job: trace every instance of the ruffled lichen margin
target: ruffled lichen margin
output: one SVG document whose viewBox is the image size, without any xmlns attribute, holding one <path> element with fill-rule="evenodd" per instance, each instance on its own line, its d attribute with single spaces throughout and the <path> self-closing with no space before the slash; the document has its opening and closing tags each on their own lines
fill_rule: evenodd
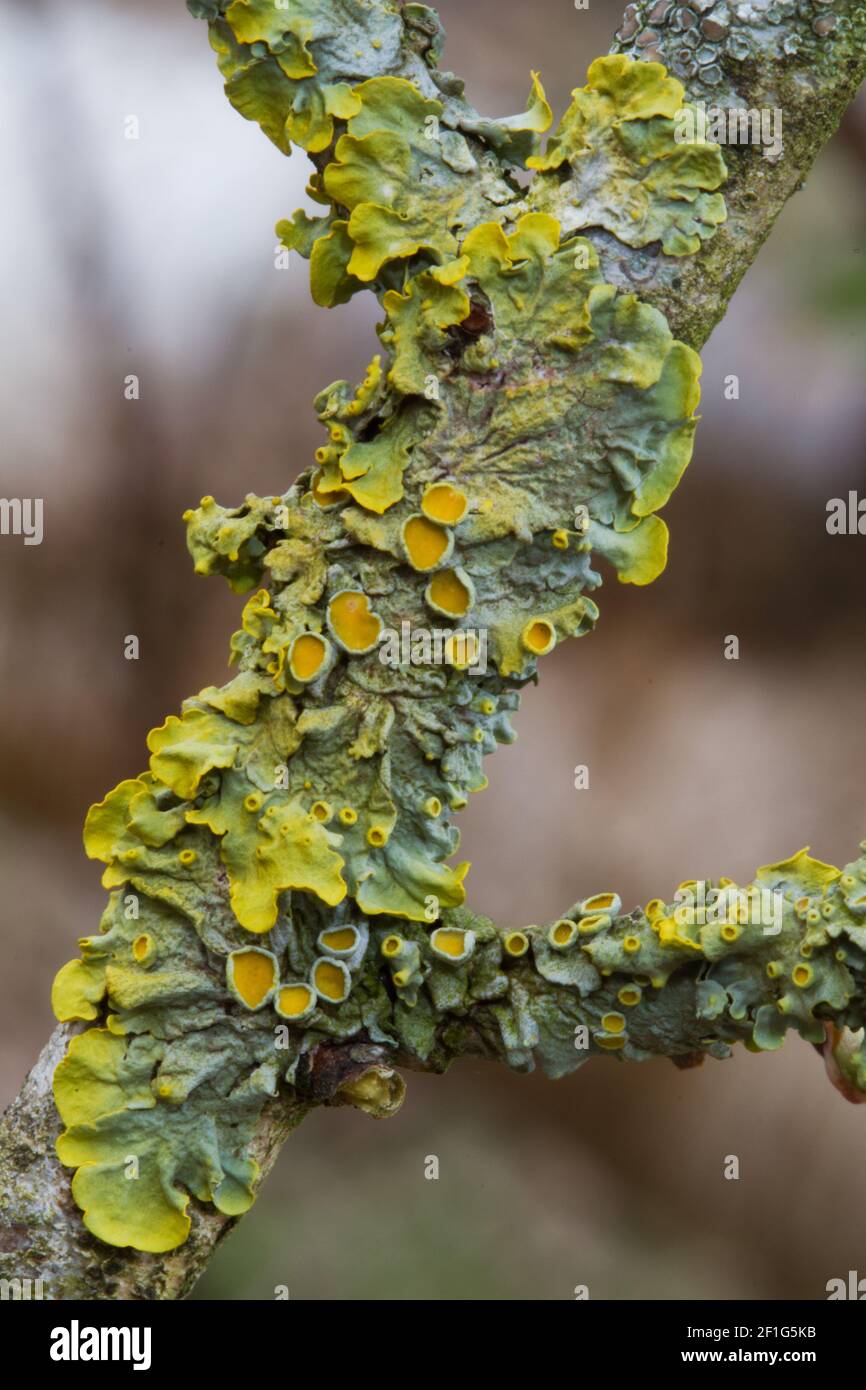
<svg viewBox="0 0 866 1390">
<path fill-rule="evenodd" d="M 399 1067 L 441 1070 L 467 1052 L 560 1076 L 601 1052 L 636 1061 L 661 1054 L 687 1064 L 732 1047 L 777 1048 L 790 1026 L 824 1049 L 833 1080 L 850 1097 L 864 1091 L 866 1067 L 856 1034 L 865 1020 L 866 858 L 839 871 L 801 854 L 758 871 L 753 885 L 710 884 L 730 910 L 685 912 L 672 894 L 626 914 L 615 892 L 595 891 L 553 922 L 505 932 L 467 909 L 454 815 L 484 783 L 482 756 L 511 739 L 509 712 L 555 643 L 591 630 L 604 566 L 629 583 L 649 583 L 666 563 L 667 531 L 658 514 L 690 461 L 698 398 L 699 348 L 771 222 L 837 121 L 861 74 L 863 7 L 838 6 L 832 27 L 781 6 L 723 8 L 748 45 L 719 45 L 718 66 L 737 99 L 786 94 L 783 173 L 756 152 L 677 143 L 673 123 L 689 93 L 665 68 L 683 64 L 678 27 L 663 33 L 664 7 L 630 8 L 611 57 L 595 61 L 556 130 L 537 74 L 522 114 L 489 121 L 467 104 L 460 81 L 439 70 L 442 30 L 431 9 L 376 0 L 205 0 L 188 7 L 206 20 L 230 101 L 285 152 L 300 144 L 315 164 L 309 191 L 321 215 L 296 214 L 277 228 L 283 243 L 309 259 L 313 299 L 331 307 L 368 288 L 381 302 L 380 348 L 359 388 L 335 382 L 315 402 L 326 436 L 313 465 L 285 494 L 225 509 L 208 497 L 185 518 L 197 573 L 222 575 L 247 601 L 231 650 L 238 672 L 226 687 L 205 689 L 149 736 L 150 769 L 119 786 L 89 813 L 84 839 L 111 895 L 101 927 L 56 979 L 52 1001 L 62 1025 L 51 1046 L 56 1102 L 65 1126 L 56 1147 L 93 1240 L 66 1218 L 65 1260 L 36 1208 L 46 1168 L 62 1203 L 64 1176 L 38 1139 L 55 1124 L 45 1093 L 47 1056 L 12 1109 L 0 1162 L 17 1161 L 3 1216 L 18 1259 L 83 1295 L 117 1281 L 162 1298 L 186 1290 L 218 1237 L 248 1206 L 281 1140 L 314 1104 L 347 1103 L 388 1116 L 403 1096 Z M 390 632 L 443 630 L 440 661 L 382 661 Z M 774 27 L 789 38 L 780 58 L 763 38 Z M 765 902 L 774 913 L 752 921 L 748 905 Z M 486 663 L 472 645 L 484 633 Z"/>
</svg>

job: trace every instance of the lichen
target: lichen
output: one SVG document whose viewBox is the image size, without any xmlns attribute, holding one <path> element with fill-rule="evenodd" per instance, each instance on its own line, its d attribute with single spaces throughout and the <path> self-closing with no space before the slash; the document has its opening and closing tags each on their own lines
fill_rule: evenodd
<svg viewBox="0 0 866 1390">
<path fill-rule="evenodd" d="M 467 910 L 455 815 L 485 783 L 483 757 L 514 737 L 510 722 L 522 689 L 557 643 L 595 626 L 601 561 L 627 583 L 649 583 L 665 565 L 668 532 L 658 515 L 688 465 L 695 427 L 700 361 L 672 336 L 662 313 L 605 281 L 593 243 L 575 234 L 601 198 L 613 234 L 660 238 L 664 254 L 690 255 L 720 220 L 722 164 L 705 150 L 680 160 L 668 146 L 681 88 L 653 65 L 600 59 L 543 157 L 538 146 L 552 116 L 535 75 L 526 113 L 498 122 L 481 118 L 437 65 L 442 33 L 430 10 L 378 0 L 292 0 L 278 12 L 261 0 L 203 5 L 230 100 L 284 151 L 298 143 L 316 157 L 311 192 L 324 215 L 281 224 L 282 240 L 310 258 L 313 297 L 331 306 L 368 284 L 382 302 L 381 347 L 357 390 L 338 380 L 318 395 L 315 409 L 328 434 L 313 463 L 285 493 L 224 509 L 209 497 L 185 514 L 195 572 L 222 575 L 247 601 L 230 649 L 236 672 L 226 686 L 205 688 L 149 735 L 150 767 L 92 808 L 84 830 L 87 853 L 102 862 L 110 901 L 100 930 L 56 979 L 53 998 L 58 1017 L 89 1023 L 55 1074 L 57 1103 L 66 1128 L 57 1146 L 89 1228 L 106 1243 L 164 1252 L 186 1239 L 190 1196 L 237 1216 L 252 1202 L 258 1174 L 249 1147 L 264 1106 L 285 1087 L 302 1099 L 318 1051 L 343 1042 L 379 1044 L 400 1060 L 441 1070 L 467 1049 L 559 1075 L 595 1054 L 641 1059 L 679 1047 L 722 1055 L 734 1040 L 769 1048 L 793 1025 L 807 1036 L 858 1022 L 864 951 L 862 860 L 842 877 L 803 856 L 758 874 L 785 896 L 784 927 L 773 938 L 681 923 L 661 900 L 623 917 L 616 893 L 596 893 L 547 926 L 504 932 Z M 340 1094 L 374 1114 L 391 1114 L 403 1092 L 388 1069 L 371 1069 Z M 386 637 L 408 632 L 409 654 L 382 661 Z M 860 1056 L 837 1047 L 846 1077 L 862 1075 Z M 528 192 L 513 173 L 527 162 L 539 170 Z M 439 649 L 412 643 L 439 629 Z"/>
<path fill-rule="evenodd" d="M 601 226 L 629 247 L 642 247 L 658 240 L 666 254 L 679 257 L 695 253 L 725 218 L 725 203 L 718 190 L 726 178 L 726 166 L 717 145 L 704 141 L 678 143 L 674 118 L 683 106 L 684 87 L 658 63 L 636 64 L 626 57 L 614 56 L 596 60 L 590 67 L 586 87 L 574 90 L 572 102 L 543 155 L 530 156 L 528 164 L 542 174 L 534 181 L 528 200 L 530 207 L 558 215 L 565 232 Z"/>
</svg>

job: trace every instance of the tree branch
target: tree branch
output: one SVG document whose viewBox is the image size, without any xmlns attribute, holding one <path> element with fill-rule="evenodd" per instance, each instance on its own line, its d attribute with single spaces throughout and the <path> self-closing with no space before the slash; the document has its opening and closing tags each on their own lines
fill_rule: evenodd
<svg viewBox="0 0 866 1390">
<path fill-rule="evenodd" d="M 512 737 L 507 718 L 544 652 L 595 624 L 593 550 L 630 582 L 649 582 L 665 562 L 666 531 L 655 515 L 688 463 L 697 397 L 693 346 L 703 342 L 779 212 L 836 126 L 863 72 L 864 5 L 848 3 L 805 20 L 786 6 L 776 24 L 748 5 L 735 25 L 724 7 L 631 7 L 615 48 L 668 62 L 688 80 L 689 96 L 783 109 L 785 154 L 774 162 L 754 148 L 726 150 L 727 184 L 714 146 L 673 140 L 682 94 L 657 68 L 598 63 L 544 153 L 539 138 L 551 114 L 537 83 L 521 116 L 489 122 L 467 105 L 459 81 L 438 71 L 439 21 L 424 6 L 325 0 L 276 10 L 264 0 L 198 0 L 189 8 L 207 18 L 231 101 L 287 152 L 293 140 L 310 150 L 321 219 L 300 214 L 280 228 L 284 243 L 309 257 L 316 302 L 339 304 L 366 285 L 383 300 L 385 364 L 375 358 L 360 389 L 335 382 L 316 402 L 330 440 L 294 488 L 226 512 L 209 498 L 187 520 L 198 573 L 222 573 L 239 593 L 271 578 L 248 603 L 232 648 L 241 673 L 220 692 L 210 687 L 150 736 L 151 771 L 119 787 L 88 816 L 87 852 L 103 861 L 111 900 L 101 929 L 55 982 L 55 1007 L 63 1020 L 0 1129 L 0 1268 L 6 1278 L 44 1277 L 47 1297 L 180 1297 L 189 1290 L 219 1240 L 248 1206 L 284 1138 L 314 1104 L 354 1103 L 378 1116 L 394 1113 L 403 1093 L 395 1065 L 441 1070 L 466 1052 L 559 1075 L 605 1051 L 627 1058 L 725 1056 L 733 1042 L 771 1049 L 791 1025 L 825 1049 L 835 1084 L 854 1097 L 866 1082 L 856 1031 L 864 1024 L 863 859 L 841 874 L 803 856 L 760 871 L 749 891 L 722 884 L 723 900 L 655 902 L 624 916 L 615 894 L 595 894 L 549 926 L 505 933 L 463 908 L 462 871 L 446 865 L 458 842 L 451 817 L 482 784 L 481 756 Z M 442 651 L 381 661 L 384 639 L 441 622 L 451 634 Z M 53 1150 L 59 1128 L 49 1090 L 52 1071 L 66 1129 L 59 1142 L 89 1234 Z M 453 641 L 465 629 L 490 646 L 492 668 Z M 528 191 L 513 175 L 527 159 L 537 173 Z"/>
<path fill-rule="evenodd" d="M 685 84 L 690 101 L 737 112 L 766 113 L 765 121 L 779 121 L 783 148 L 777 157 L 763 153 L 769 142 L 725 145 L 729 176 L 724 189 L 729 218 L 699 255 L 678 266 L 665 257 L 624 256 L 611 244 L 604 269 L 616 283 L 634 288 L 642 297 L 663 310 L 674 333 L 696 348 L 703 346 L 790 197 L 801 189 L 821 148 L 832 137 L 866 74 L 866 6 L 859 0 L 836 4 L 794 4 L 709 3 L 699 0 L 690 8 L 650 0 L 628 6 L 611 51 L 662 62 Z"/>
</svg>

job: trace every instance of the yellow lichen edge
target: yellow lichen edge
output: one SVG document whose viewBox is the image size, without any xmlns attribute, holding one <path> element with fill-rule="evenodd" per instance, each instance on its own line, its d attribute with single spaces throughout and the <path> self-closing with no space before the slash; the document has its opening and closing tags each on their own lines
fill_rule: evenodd
<svg viewBox="0 0 866 1390">
<path fill-rule="evenodd" d="M 253 1160 L 245 1160 L 234 1174 L 223 1171 L 215 1152 L 209 1159 L 206 1144 L 192 1162 L 173 1148 L 171 1126 L 158 1109 L 149 1074 L 160 1049 L 153 1039 L 144 1039 L 133 1061 L 127 1040 L 113 1035 L 108 1028 L 92 1028 L 72 1039 L 54 1077 L 55 1103 L 66 1128 L 56 1141 L 59 1161 L 77 1169 L 71 1189 L 88 1229 L 104 1243 L 159 1254 L 175 1248 L 185 1241 L 190 1230 L 189 1197 L 212 1202 L 227 1215 L 239 1215 L 251 1205 L 259 1170 Z"/>
<path fill-rule="evenodd" d="M 572 92 L 572 102 L 543 153 L 529 157 L 528 166 L 537 171 L 526 200 L 527 206 L 562 217 L 566 232 L 600 226 L 631 248 L 659 241 L 665 254 L 676 258 L 696 253 L 726 219 L 726 206 L 719 189 L 728 173 L 718 145 L 704 140 L 682 143 L 677 137 L 676 117 L 684 110 L 684 88 L 660 63 L 637 61 L 623 55 L 611 55 L 594 60 L 588 71 L 586 85 Z"/>
</svg>

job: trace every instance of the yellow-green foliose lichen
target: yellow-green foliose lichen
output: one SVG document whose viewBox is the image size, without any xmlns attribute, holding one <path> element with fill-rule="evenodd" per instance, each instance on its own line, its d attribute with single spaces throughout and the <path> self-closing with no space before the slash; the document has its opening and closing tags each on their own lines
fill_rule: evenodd
<svg viewBox="0 0 866 1390">
<path fill-rule="evenodd" d="M 196 573 L 221 575 L 248 600 L 231 646 L 234 678 L 203 690 L 148 737 L 149 770 L 122 783 L 88 814 L 84 842 L 111 896 L 101 928 L 54 984 L 57 1016 L 90 1023 L 56 1071 L 56 1100 L 66 1128 L 57 1146 L 89 1228 L 105 1242 L 163 1252 L 187 1237 L 190 1197 L 236 1216 L 252 1202 L 258 1173 L 251 1145 L 265 1104 L 287 1087 L 303 1106 L 305 1068 L 321 1045 L 359 1039 L 440 1070 L 469 1047 L 526 1068 L 537 1058 L 555 1075 L 580 1063 L 572 1029 L 585 1023 L 592 1051 L 651 1056 L 670 987 L 695 992 L 699 960 L 702 1009 L 730 991 L 706 1037 L 776 1036 L 765 1015 L 750 1017 L 779 986 L 760 971 L 762 994 L 742 1000 L 724 965 L 742 957 L 744 943 L 716 935 L 684 947 L 657 916 L 621 918 L 615 894 L 598 895 L 551 926 L 504 933 L 467 911 L 454 815 L 485 783 L 483 756 L 514 737 L 509 721 L 523 687 L 556 644 L 595 625 L 596 556 L 628 582 L 648 583 L 664 568 L 668 532 L 657 516 L 690 459 L 698 397 L 698 357 L 673 338 L 661 313 L 605 282 L 592 241 L 575 236 L 572 209 L 591 193 L 574 117 L 542 160 L 554 208 L 531 205 L 513 169 L 535 159 L 551 115 L 537 77 L 522 115 L 497 122 L 481 118 L 436 68 L 442 35 L 430 10 L 378 0 L 290 0 L 278 12 L 263 0 L 193 0 L 208 21 L 230 100 L 285 152 L 295 142 L 317 157 L 310 189 L 324 216 L 297 216 L 281 235 L 311 259 L 314 297 L 331 305 L 369 284 L 382 302 L 381 349 L 357 390 L 336 381 L 315 402 L 327 436 L 313 464 L 287 492 L 224 509 L 209 497 L 185 515 Z M 704 188 L 708 174 L 671 162 L 665 143 L 675 90 L 649 66 L 601 60 L 590 71 L 591 100 L 580 104 L 580 130 L 608 159 L 612 140 L 651 164 L 655 189 L 642 225 L 682 254 L 682 188 Z M 790 979 L 775 1012 L 804 1029 L 829 988 L 840 1027 L 847 1019 L 842 961 L 824 971 L 819 943 L 808 962 L 815 977 Z M 619 163 L 604 195 L 614 213 L 626 214 L 633 168 Z M 794 925 L 771 949 L 784 974 Z M 717 204 L 694 198 L 708 235 Z"/>
<path fill-rule="evenodd" d="M 574 90 L 572 102 L 543 154 L 530 156 L 528 164 L 540 174 L 533 183 L 528 200 L 530 207 L 558 215 L 566 232 L 601 226 L 630 248 L 658 241 L 669 256 L 692 255 L 726 217 L 724 198 L 718 190 L 726 178 L 726 167 L 718 146 L 706 140 L 678 140 L 676 116 L 684 107 L 684 88 L 660 63 L 636 63 L 622 55 L 597 59 L 590 67 L 585 87 Z"/>
</svg>

